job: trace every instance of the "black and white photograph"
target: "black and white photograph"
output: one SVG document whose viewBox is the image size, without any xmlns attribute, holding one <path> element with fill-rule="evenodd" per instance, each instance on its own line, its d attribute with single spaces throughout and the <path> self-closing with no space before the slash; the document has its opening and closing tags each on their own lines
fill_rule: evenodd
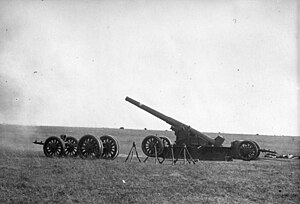
<svg viewBox="0 0 300 204">
<path fill-rule="evenodd" d="M 300 73 L 298 58 L 299 2 L 294 0 L 75 0 L 0 0 L 0 203 L 102 203 L 106 204 L 145 203 L 210 203 L 229 204 L 282 203 L 300 204 L 300 112 L 299 79 Z"/>
</svg>

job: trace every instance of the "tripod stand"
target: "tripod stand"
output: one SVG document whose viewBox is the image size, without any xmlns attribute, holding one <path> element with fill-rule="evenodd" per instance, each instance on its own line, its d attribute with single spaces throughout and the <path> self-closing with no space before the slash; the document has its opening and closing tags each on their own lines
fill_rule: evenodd
<svg viewBox="0 0 300 204">
<path fill-rule="evenodd" d="M 130 156 L 130 160 L 131 162 L 134 153 L 135 151 L 136 156 L 139 161 L 140 162 L 141 162 L 140 157 L 139 159 L 138 152 L 137 151 L 135 142 L 133 142 L 133 144 L 131 148 L 125 161 L 126 163 L 128 160 Z"/>
</svg>

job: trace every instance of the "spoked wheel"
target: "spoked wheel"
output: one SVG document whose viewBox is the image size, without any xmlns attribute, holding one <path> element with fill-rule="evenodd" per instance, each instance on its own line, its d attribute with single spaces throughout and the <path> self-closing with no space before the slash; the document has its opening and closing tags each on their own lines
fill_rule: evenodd
<svg viewBox="0 0 300 204">
<path fill-rule="evenodd" d="M 163 142 L 160 138 L 156 136 L 150 135 L 151 136 L 147 136 L 142 142 L 142 146 L 141 144 L 142 150 L 146 156 L 151 157 L 155 157 L 155 148 L 156 146 L 156 151 L 157 155 L 159 155 L 163 152 L 164 146 Z"/>
<path fill-rule="evenodd" d="M 252 141 L 257 147 L 258 151 L 257 155 L 254 159 L 254 160 L 258 158 L 260 154 L 260 148 L 258 144 L 254 141 Z"/>
<path fill-rule="evenodd" d="M 103 150 L 103 146 L 101 140 L 99 140 L 95 137 L 91 135 L 86 135 L 81 138 L 80 139 L 78 143 L 78 155 L 83 159 L 94 159 L 99 158 L 102 154 Z"/>
<path fill-rule="evenodd" d="M 163 136 L 158 137 L 162 140 L 163 144 L 164 150 L 170 150 L 169 148 L 171 147 L 172 143 L 170 139 L 168 137 L 164 136 Z M 159 163 L 163 163 L 165 159 L 164 152 L 162 152 L 159 156 L 162 158 L 157 160 L 159 160 Z"/>
<path fill-rule="evenodd" d="M 250 141 L 241 141 L 237 148 L 237 150 L 239 157 L 243 160 L 247 161 L 256 159 L 259 151 L 256 144 L 254 142 Z"/>
<path fill-rule="evenodd" d="M 53 156 L 59 157 L 63 155 L 64 151 L 63 145 L 61 141 L 58 137 L 52 136 L 48 138 L 47 138 L 43 146 L 43 148 L 44 154 L 48 157 L 55 157 Z"/>
<path fill-rule="evenodd" d="M 77 149 L 78 143 L 77 139 L 73 137 L 66 137 L 65 142 L 65 147 L 64 151 L 66 156 L 76 157 L 78 153 Z"/>
<path fill-rule="evenodd" d="M 101 136 L 100 139 L 101 140 L 103 145 L 103 149 L 102 158 L 106 159 L 110 159 L 112 160 L 116 158 L 118 156 L 119 152 L 119 144 L 116 138 L 112 136 L 108 135 L 103 135 L 105 136 Z"/>
<path fill-rule="evenodd" d="M 171 147 L 172 142 L 171 141 L 168 137 L 164 136 L 161 136 L 160 139 L 162 140 L 164 147 L 164 148 L 168 148 Z"/>
</svg>

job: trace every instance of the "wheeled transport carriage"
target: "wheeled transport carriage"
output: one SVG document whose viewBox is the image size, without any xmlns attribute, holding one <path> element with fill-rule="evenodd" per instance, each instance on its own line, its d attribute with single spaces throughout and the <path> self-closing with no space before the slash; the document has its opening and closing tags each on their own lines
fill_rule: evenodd
<svg viewBox="0 0 300 204">
<path fill-rule="evenodd" d="M 171 125 L 171 129 L 175 132 L 176 140 L 173 145 L 170 139 L 164 136 L 151 135 L 146 137 L 142 142 L 142 150 L 145 155 L 149 157 L 159 157 L 163 159 L 184 159 L 188 153 L 191 158 L 198 160 L 217 160 L 221 161 L 228 160 L 228 158 L 242 159 L 248 161 L 257 159 L 261 151 L 262 152 L 270 151 L 268 150 L 261 149 L 255 141 L 241 140 L 233 141 L 230 147 L 223 147 L 222 145 L 225 139 L 220 135 L 214 139 L 203 133 L 202 133 L 195 129 L 172 118 L 165 115 L 131 98 L 126 97 L 125 100 L 151 114 Z"/>
<path fill-rule="evenodd" d="M 114 137 L 109 135 L 105 135 L 98 138 L 92 135 L 85 135 L 79 139 L 78 142 L 76 138 L 64 135 L 61 135 L 60 138 L 55 136 L 51 136 L 46 139 L 45 142 L 41 142 L 35 141 L 32 143 L 36 144 L 43 145 L 43 149 L 45 156 L 50 157 L 60 157 L 64 156 L 71 157 L 76 157 L 78 154 L 80 158 L 85 159 L 96 159 L 100 158 L 113 160 L 118 157 L 119 151 L 119 145 L 118 140 Z"/>
<path fill-rule="evenodd" d="M 101 136 L 99 139 L 97 137 L 90 135 L 85 135 L 79 140 L 78 145 L 78 152 L 79 156 L 83 159 L 95 159 L 99 158 L 110 159 L 114 159 L 118 156 L 119 152 L 119 145 L 118 141 L 115 137 L 108 135 Z"/>
</svg>

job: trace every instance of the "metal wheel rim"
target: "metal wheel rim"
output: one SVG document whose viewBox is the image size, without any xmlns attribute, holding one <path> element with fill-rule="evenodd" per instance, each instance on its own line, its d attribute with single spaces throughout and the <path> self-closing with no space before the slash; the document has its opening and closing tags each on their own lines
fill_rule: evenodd
<svg viewBox="0 0 300 204">
<path fill-rule="evenodd" d="M 258 158 L 260 154 L 260 150 L 259 152 L 260 148 L 259 145 L 254 141 L 250 141 L 253 142 L 257 147 L 258 151 L 256 157 L 255 156 L 254 160 Z"/>
<path fill-rule="evenodd" d="M 257 146 L 251 141 L 243 141 L 239 144 L 238 149 L 238 153 L 240 158 L 247 161 L 252 160 L 256 158 L 257 158 L 258 150 Z"/>
<path fill-rule="evenodd" d="M 117 140 L 117 139 L 112 136 L 108 135 L 103 135 L 105 136 L 101 136 L 100 139 L 101 140 L 103 145 L 103 149 L 102 158 L 107 159 L 114 159 L 118 156 L 119 152 L 119 144 Z"/>
<path fill-rule="evenodd" d="M 78 143 L 77 139 L 73 137 L 66 137 L 65 142 L 66 140 L 65 144 L 65 148 L 64 151 L 66 156 L 76 157 L 78 153 L 78 148 L 77 150 Z"/>
<path fill-rule="evenodd" d="M 44 144 L 43 148 L 44 154 L 48 157 L 59 157 L 63 155 L 64 151 L 63 145 L 61 141 L 58 137 L 52 136 L 48 138 L 47 138 Z"/>
<path fill-rule="evenodd" d="M 157 156 L 158 156 L 163 152 L 163 148 L 164 148 L 162 140 L 159 137 L 151 135 L 149 136 L 147 136 L 142 142 L 142 149 L 145 155 L 150 157 L 154 157 L 155 155 L 155 144 L 156 146 Z"/>
<path fill-rule="evenodd" d="M 102 142 L 95 137 L 91 135 L 86 135 L 79 139 L 77 150 L 78 148 L 78 155 L 83 159 L 96 159 L 100 157 L 102 153 L 103 149 Z"/>
</svg>

